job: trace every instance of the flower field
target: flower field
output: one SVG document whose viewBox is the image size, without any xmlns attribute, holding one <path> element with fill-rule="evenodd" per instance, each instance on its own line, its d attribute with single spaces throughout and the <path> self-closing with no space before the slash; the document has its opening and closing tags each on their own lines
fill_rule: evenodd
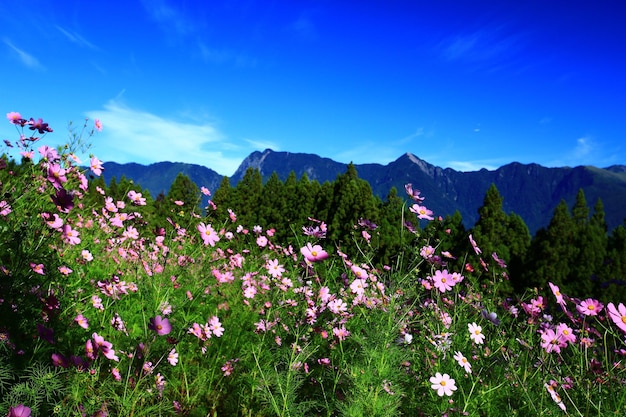
<svg viewBox="0 0 626 417">
<path fill-rule="evenodd" d="M 102 163 L 93 155 L 85 168 L 75 155 L 84 143 L 81 135 L 93 135 L 102 125 L 85 126 L 64 149 L 52 149 L 43 142 L 52 129 L 42 121 L 9 112 L 8 119 L 17 128 L 19 139 L 6 142 L 7 150 L 0 162 L 0 415 L 17 416 L 468 416 L 626 416 L 626 307 L 622 304 L 570 297 L 553 284 L 513 298 L 498 290 L 507 282 L 507 266 L 495 253 L 482 254 L 481 243 L 470 236 L 472 253 L 452 253 L 427 231 L 440 226 L 418 190 L 407 184 L 408 214 L 431 227 L 409 229 L 398 223 L 404 249 L 390 265 L 375 265 L 369 233 L 354 232 L 358 253 L 350 256 L 326 239 L 327 224 L 313 218 L 287 242 L 274 240 L 276 230 L 259 225 L 239 223 L 235 211 L 220 219 L 210 203 L 211 191 L 203 188 L 205 211 L 177 202 L 165 221 L 160 224 L 139 188 L 123 190 L 123 198 L 115 198 L 88 180 L 102 174 Z M 463 270 L 452 270 L 451 259 L 465 259 Z M 23 159 L 18 164 L 8 155 L 17 151 Z"/>
</svg>

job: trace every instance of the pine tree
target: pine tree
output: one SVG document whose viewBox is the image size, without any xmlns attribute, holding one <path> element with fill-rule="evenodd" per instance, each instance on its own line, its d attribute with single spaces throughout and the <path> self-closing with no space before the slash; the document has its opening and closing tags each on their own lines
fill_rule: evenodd
<svg viewBox="0 0 626 417">
<path fill-rule="evenodd" d="M 576 253 L 574 245 L 575 236 L 574 221 L 571 216 L 566 202 L 562 199 L 555 209 L 553 216 L 547 228 L 540 229 L 532 240 L 526 270 L 523 276 L 526 287 L 533 286 L 546 289 L 549 281 L 560 287 L 562 292 L 567 294 L 570 289 L 569 277 Z"/>
<path fill-rule="evenodd" d="M 236 199 L 237 203 L 236 211 L 241 224 L 251 227 L 259 223 L 258 216 L 258 212 L 263 189 L 263 180 L 259 170 L 251 167 L 249 167 L 244 175 L 243 179 L 239 182 L 235 188 Z"/>
</svg>

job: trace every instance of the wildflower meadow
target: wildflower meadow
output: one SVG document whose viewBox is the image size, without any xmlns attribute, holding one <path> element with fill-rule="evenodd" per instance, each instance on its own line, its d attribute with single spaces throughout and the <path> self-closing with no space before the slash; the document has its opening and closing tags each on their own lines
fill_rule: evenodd
<svg viewBox="0 0 626 417">
<path fill-rule="evenodd" d="M 439 237 L 444 225 L 428 207 L 428 197 L 409 184 L 397 227 L 400 251 L 387 263 L 379 263 L 371 237 L 374 227 L 365 220 L 352 226 L 353 254 L 327 239 L 329 225 L 313 218 L 293 229 L 290 239 L 277 239 L 278 231 L 261 224 L 243 224 L 231 207 L 223 217 L 211 199 L 211 190 L 202 187 L 203 209 L 177 200 L 162 221 L 139 187 L 131 183 L 119 199 L 94 182 L 103 172 L 102 162 L 95 155 L 82 162 L 77 156 L 105 124 L 88 120 L 71 134 L 66 146 L 52 149 L 45 144 L 47 136 L 56 133 L 43 121 L 11 112 L 6 117 L 15 126 L 17 140 L 5 140 L 6 151 L 0 158 L 0 415 L 15 416 L 440 416 L 626 416 L 626 305 L 587 297 L 570 297 L 553 284 L 517 295 L 507 292 L 507 264 L 495 253 L 482 253 L 480 241 L 468 236 L 471 251 L 456 254 Z"/>
</svg>

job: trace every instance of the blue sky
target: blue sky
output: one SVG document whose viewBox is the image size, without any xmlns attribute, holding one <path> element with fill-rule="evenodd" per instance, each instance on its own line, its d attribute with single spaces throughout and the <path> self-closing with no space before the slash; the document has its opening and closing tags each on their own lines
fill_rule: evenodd
<svg viewBox="0 0 626 417">
<path fill-rule="evenodd" d="M 101 119 L 104 129 L 93 138 L 91 152 L 104 161 L 151 163 L 163 160 L 201 164 L 230 176 L 249 153 L 267 148 L 279 151 L 315 153 L 342 162 L 387 164 L 408 151 L 437 166 L 460 170 L 493 169 L 513 161 L 555 166 L 626 164 L 626 3 L 619 1 L 347 1 L 313 0 L 291 1 L 225 1 L 135 0 L 98 2 L 77 0 L 41 1 L 26 0 L 0 3 L 0 101 L 3 113 L 18 111 L 25 117 L 42 117 L 55 130 L 46 140 L 53 144 L 66 143 L 68 121 L 80 126 L 85 117 Z M 0 122 L 0 139 L 16 139 L 14 127 Z"/>
</svg>

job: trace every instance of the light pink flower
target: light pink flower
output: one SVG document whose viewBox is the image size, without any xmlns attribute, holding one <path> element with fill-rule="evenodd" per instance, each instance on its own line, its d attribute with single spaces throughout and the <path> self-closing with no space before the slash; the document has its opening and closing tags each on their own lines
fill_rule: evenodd
<svg viewBox="0 0 626 417">
<path fill-rule="evenodd" d="M 102 124 L 100 120 L 99 119 L 95 119 L 94 124 L 95 129 L 100 132 L 101 130 L 102 132 Z"/>
<path fill-rule="evenodd" d="M 215 243 L 220 240 L 219 236 L 215 231 L 210 224 L 206 225 L 202 222 L 197 227 L 197 229 L 200 233 L 205 245 L 215 246 Z"/>
<path fill-rule="evenodd" d="M 445 396 L 443 395 L 451 396 L 457 388 L 455 385 L 455 380 L 449 377 L 449 375 L 444 373 L 443 376 L 441 373 L 437 372 L 435 376 L 430 378 L 431 386 L 432 389 L 437 391 L 438 396 Z"/>
<path fill-rule="evenodd" d="M 484 342 L 485 337 L 483 333 L 482 332 L 482 327 L 478 325 L 475 323 L 470 323 L 472 324 L 468 324 L 468 329 L 470 333 L 470 337 L 475 343 L 479 344 L 483 344 Z"/>
<path fill-rule="evenodd" d="M 171 366 L 176 366 L 176 365 L 178 362 L 179 358 L 179 354 L 177 353 L 175 348 L 173 348 L 169 353 L 167 359 Z"/>
<path fill-rule="evenodd" d="M 97 176 L 101 175 L 103 170 L 102 161 L 100 161 L 97 157 L 93 156 L 90 161 L 90 168 L 93 173 Z"/>
<path fill-rule="evenodd" d="M 417 214 L 418 219 L 434 220 L 434 217 L 432 216 L 433 212 L 425 207 L 426 206 L 421 206 L 418 204 L 413 204 L 408 210 L 416 214 Z"/>
<path fill-rule="evenodd" d="M 456 351 L 454 357 L 455 361 L 456 359 L 458 363 L 467 373 L 472 373 L 471 366 L 469 362 L 460 351 Z"/>
<path fill-rule="evenodd" d="M 626 333 L 626 306 L 622 303 L 619 304 L 617 309 L 613 303 L 608 303 L 607 308 L 608 314 L 611 319 L 622 331 Z"/>
</svg>

